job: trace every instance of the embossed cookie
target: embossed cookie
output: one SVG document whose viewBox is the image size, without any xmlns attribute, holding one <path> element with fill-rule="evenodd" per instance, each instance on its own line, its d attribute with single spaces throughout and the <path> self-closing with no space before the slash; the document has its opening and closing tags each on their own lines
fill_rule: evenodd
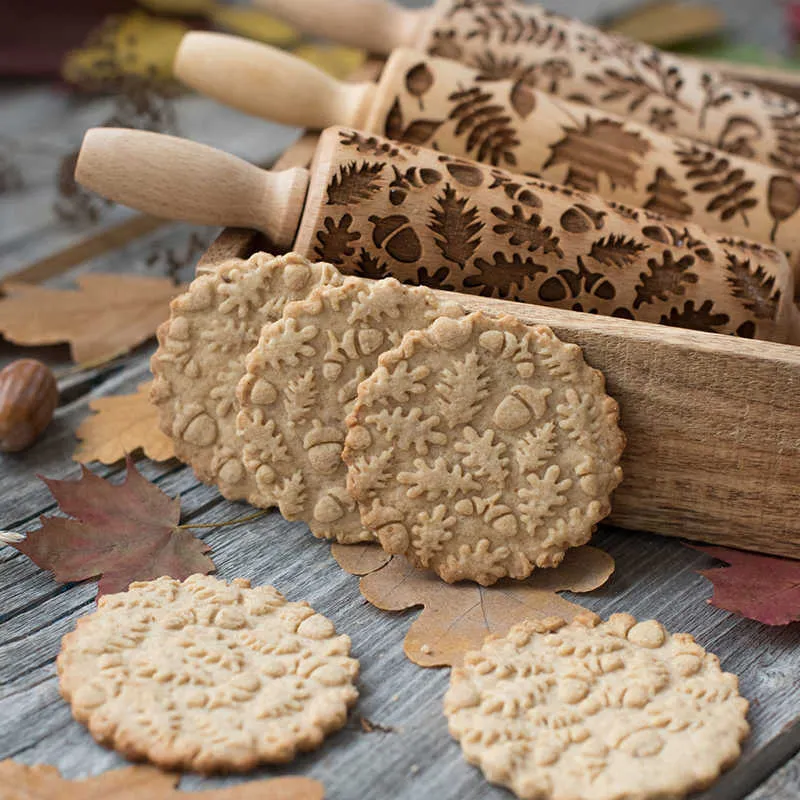
<svg viewBox="0 0 800 800">
<path fill-rule="evenodd" d="M 61 691 L 77 720 L 86 724 L 96 740 L 132 759 L 146 759 L 166 769 L 190 769 L 203 772 L 248 770 L 263 762 L 287 762 L 299 752 L 317 748 L 326 735 L 342 727 L 358 693 L 353 683 L 358 673 L 358 661 L 349 657 L 350 639 L 336 633 L 332 623 L 303 602 L 289 602 L 270 585 L 251 588 L 248 580 L 236 579 L 228 583 L 210 576 L 194 575 L 182 582 L 167 577 L 131 584 L 128 591 L 99 598 L 97 611 L 79 620 L 75 630 L 64 637 L 57 663 Z"/>
<path fill-rule="evenodd" d="M 227 499 L 254 499 L 254 481 L 242 464 L 242 454 L 235 430 L 236 404 L 235 389 L 244 372 L 244 357 L 257 342 L 262 326 L 279 318 L 286 303 L 306 297 L 314 287 L 324 284 L 339 284 L 343 280 L 335 268 L 325 263 L 312 264 L 293 252 L 277 258 L 265 253 L 257 253 L 246 261 L 235 259 L 225 263 L 213 272 L 197 277 L 186 292 L 171 302 L 171 319 L 158 330 L 159 348 L 151 360 L 151 368 L 155 378 L 150 399 L 159 407 L 161 428 L 174 439 L 177 457 L 192 467 L 201 480 L 215 484 Z"/>
<path fill-rule="evenodd" d="M 459 740 L 466 759 L 481 768 L 487 780 L 507 787 L 524 800 L 645 800 L 649 798 L 677 798 L 706 787 L 740 756 L 740 742 L 748 735 L 747 701 L 739 695 L 737 677 L 721 671 L 718 658 L 706 652 L 688 633 L 669 634 L 656 620 L 637 623 L 629 614 L 613 614 L 606 623 L 587 613 L 568 625 L 563 620 L 527 621 L 511 628 L 504 638 L 489 637 L 481 650 L 466 654 L 463 667 L 453 669 L 444 707 L 451 734 Z"/>
<path fill-rule="evenodd" d="M 404 286 L 394 279 L 371 282 L 349 277 L 341 287 L 321 287 L 305 301 L 286 306 L 282 320 L 264 328 L 258 344 L 247 358 L 247 374 L 239 384 L 238 395 L 241 408 L 236 425 L 244 444 L 245 464 L 255 479 L 257 505 L 276 504 L 285 518 L 305 520 L 315 536 L 347 543 L 375 539 L 363 526 L 356 504 L 346 489 L 346 468 L 340 458 L 346 430 L 344 421 L 354 402 L 357 386 L 376 366 L 380 353 L 398 345 L 407 331 L 426 327 L 441 314 L 460 315 L 463 310 L 455 304 L 440 304 L 429 288 Z"/>
<path fill-rule="evenodd" d="M 448 583 L 469 578 L 487 586 L 504 576 L 524 579 L 536 567 L 552 567 L 560 563 L 567 548 L 585 544 L 597 523 L 610 512 L 609 496 L 623 476 L 618 463 L 624 444 L 616 402 L 606 395 L 603 375 L 585 364 L 579 346 L 563 343 L 545 326 L 527 326 L 511 317 L 491 318 L 479 312 L 457 320 L 439 319 L 428 330 L 408 333 L 400 347 L 381 356 L 377 370 L 360 385 L 342 458 L 349 465 L 348 488 L 358 501 L 365 526 L 375 531 L 385 551 L 405 554 L 416 566 L 432 568 Z"/>
</svg>

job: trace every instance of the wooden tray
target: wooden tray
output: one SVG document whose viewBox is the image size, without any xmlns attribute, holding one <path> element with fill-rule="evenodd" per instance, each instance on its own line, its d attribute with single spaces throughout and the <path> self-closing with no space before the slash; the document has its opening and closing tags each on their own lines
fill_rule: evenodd
<svg viewBox="0 0 800 800">
<path fill-rule="evenodd" d="M 471 310 L 513 314 L 524 321 L 548 324 L 562 339 L 580 344 L 590 364 L 605 372 L 610 394 L 618 400 L 628 444 L 623 460 L 625 479 L 614 495 L 612 522 L 625 528 L 694 539 L 800 559 L 800 412 L 795 408 L 800 391 L 800 347 L 770 343 L 449 292 Z M 257 251 L 279 252 L 262 235 L 242 229 L 226 229 L 202 257 L 197 271 L 209 270 L 228 258 L 247 257 Z M 306 133 L 275 163 L 275 169 L 309 165 L 317 137 Z"/>
</svg>

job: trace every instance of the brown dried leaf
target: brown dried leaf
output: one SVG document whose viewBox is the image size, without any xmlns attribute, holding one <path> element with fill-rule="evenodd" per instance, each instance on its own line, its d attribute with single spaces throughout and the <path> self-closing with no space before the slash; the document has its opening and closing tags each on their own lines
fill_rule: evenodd
<svg viewBox="0 0 800 800">
<path fill-rule="evenodd" d="M 324 787 L 319 781 L 299 776 L 286 776 L 240 784 L 232 787 L 195 792 L 182 792 L 175 789 L 181 776 L 175 773 L 167 773 L 150 766 L 132 766 L 103 773 L 97 776 L 73 781 L 62 778 L 57 768 L 42 764 L 30 766 L 8 759 L 0 762 L 0 784 L 4 786 L 3 800 L 126 800 L 138 800 L 145 797 L 149 800 L 266 800 L 324 800 Z"/>
<path fill-rule="evenodd" d="M 153 461 L 164 461 L 174 457 L 174 447 L 172 439 L 162 432 L 159 426 L 158 409 L 148 400 L 152 381 L 139 385 L 136 393 L 94 399 L 89 404 L 90 410 L 98 412 L 83 421 L 76 431 L 76 435 L 81 441 L 73 456 L 73 460 L 84 464 L 93 461 L 111 464 L 138 450 Z"/>
<path fill-rule="evenodd" d="M 57 582 L 65 583 L 101 576 L 98 586 L 98 596 L 125 590 L 132 581 L 153 579 L 166 575 L 181 580 L 195 573 L 208 573 L 216 567 L 206 554 L 210 547 L 179 526 L 180 500 L 171 498 L 142 476 L 128 456 L 126 480 L 116 486 L 83 468 L 79 481 L 53 480 L 42 478 L 58 503 L 60 510 L 71 517 L 41 517 L 42 527 L 27 534 L 25 538 L 8 544 L 26 555 L 40 568 L 52 571 Z"/>
<path fill-rule="evenodd" d="M 158 325 L 169 317 L 169 301 L 183 290 L 166 278 L 118 274 L 91 273 L 78 277 L 78 290 L 62 290 L 27 284 L 4 284 L 3 289 L 8 296 L 0 302 L 0 333 L 8 340 L 21 345 L 41 345 L 69 342 L 72 358 L 79 363 L 94 363 L 107 360 L 130 350 L 153 336 Z"/>
<path fill-rule="evenodd" d="M 375 545 L 334 545 L 331 550 L 338 563 L 349 573 L 360 576 L 359 587 L 364 598 L 381 610 L 399 611 L 423 605 L 423 611 L 410 627 L 404 642 L 404 651 L 411 661 L 423 667 L 458 665 L 466 651 L 478 648 L 488 634 L 504 635 L 512 625 L 526 619 L 556 616 L 570 620 L 585 609 L 560 597 L 558 591 L 589 592 L 603 585 L 614 571 L 614 561 L 607 553 L 590 546 L 570 549 L 559 568 L 536 570 L 531 577 L 523 581 L 504 580 L 490 587 L 482 587 L 473 583 L 445 584 L 432 572 L 416 570 L 403 556 L 390 556 Z"/>
</svg>

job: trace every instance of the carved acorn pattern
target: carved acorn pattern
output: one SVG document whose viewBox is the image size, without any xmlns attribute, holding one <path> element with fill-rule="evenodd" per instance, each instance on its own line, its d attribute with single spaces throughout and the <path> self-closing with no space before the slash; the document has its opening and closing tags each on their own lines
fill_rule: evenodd
<svg viewBox="0 0 800 800">
<path fill-rule="evenodd" d="M 714 235 L 690 223 L 670 221 L 653 212 L 598 198 L 580 191 L 457 158 L 439 152 L 396 144 L 397 155 L 383 159 L 385 177 L 379 189 L 342 213 L 323 207 L 301 232 L 297 247 L 302 248 L 344 225 L 360 246 L 338 263 L 343 271 L 368 276 L 391 275 L 404 282 L 663 324 L 696 327 L 698 319 L 688 312 L 687 302 L 696 310 L 713 306 L 713 321 L 704 330 L 786 342 L 793 334 L 792 271 L 780 251 L 733 236 Z M 337 174 L 337 163 L 372 162 L 373 156 L 358 156 L 358 133 L 333 128 L 323 134 L 320 147 L 333 153 L 331 175 Z M 773 215 L 793 203 L 793 181 L 774 185 Z M 731 262 L 744 263 L 757 280 L 731 279 Z M 770 280 L 769 304 L 762 303 L 763 288 Z M 403 195 L 396 206 L 392 196 L 402 186 Z M 424 173 L 432 177 L 428 183 L 419 177 Z M 770 219 L 770 226 L 787 223 Z"/>
<path fill-rule="evenodd" d="M 775 128 L 781 155 L 773 154 L 758 164 L 751 158 L 766 138 L 758 125 L 736 111 L 736 97 L 710 77 L 699 86 L 707 112 L 731 108 L 717 136 L 681 138 L 675 119 L 680 109 L 649 104 L 650 92 L 658 92 L 658 87 L 674 97 L 683 96 L 680 76 L 660 57 L 646 58 L 635 83 L 626 80 L 618 63 L 602 94 L 625 98 L 647 110 L 646 119 L 633 119 L 627 108 L 602 109 L 594 99 L 552 95 L 551 85 L 562 89 L 580 77 L 558 67 L 552 57 L 523 70 L 524 52 L 511 59 L 479 57 L 470 65 L 433 57 L 421 61 L 418 52 L 401 50 L 392 55 L 382 75 L 379 98 L 364 125 L 390 137 L 544 179 L 632 207 L 687 220 L 713 230 L 776 245 L 800 272 L 800 227 L 786 222 L 800 222 L 800 187 L 794 166 L 782 156 L 800 149 L 794 144 L 800 124 L 785 121 Z M 436 109 L 440 115 L 434 133 L 424 142 L 406 137 L 406 128 L 389 124 L 393 116 L 402 116 L 408 129 Z M 393 191 L 391 201 L 400 206 L 408 197 L 407 187 Z M 425 113 L 418 107 L 423 96 L 415 93 L 424 85 Z"/>
</svg>

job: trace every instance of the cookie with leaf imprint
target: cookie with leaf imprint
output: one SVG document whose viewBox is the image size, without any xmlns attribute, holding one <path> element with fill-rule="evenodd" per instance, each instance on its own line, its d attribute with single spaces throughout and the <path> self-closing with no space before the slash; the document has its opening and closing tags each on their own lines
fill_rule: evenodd
<svg viewBox="0 0 800 800">
<path fill-rule="evenodd" d="M 289 602 L 271 586 L 252 587 L 246 579 L 235 579 L 229 583 L 211 576 L 193 575 L 181 582 L 168 577 L 132 583 L 127 591 L 101 597 L 96 611 L 79 619 L 75 630 L 64 637 L 57 661 L 60 690 L 77 720 L 87 725 L 94 738 L 132 759 L 146 759 L 165 769 L 189 769 L 207 773 L 251 770 L 260 763 L 281 763 L 291 760 L 297 753 L 317 748 L 326 735 L 342 727 L 357 696 L 358 661 L 350 657 L 350 639 L 337 633 L 332 623 L 304 602 Z"/>
<path fill-rule="evenodd" d="M 159 348 L 150 361 L 154 379 L 151 400 L 159 407 L 161 429 L 173 438 L 177 457 L 191 466 L 202 481 L 216 484 L 225 498 L 255 500 L 254 477 L 244 468 L 242 447 L 236 434 L 235 421 L 238 410 L 235 390 L 245 370 L 245 356 L 256 344 L 263 325 L 279 319 L 287 303 L 304 298 L 318 285 L 342 283 L 342 276 L 328 263 L 311 263 L 294 252 L 278 257 L 257 252 L 247 260 L 233 259 L 196 278 L 187 291 L 172 302 L 170 319 L 158 329 Z"/>
<path fill-rule="evenodd" d="M 307 300 L 287 305 L 281 320 L 265 327 L 257 345 L 247 357 L 247 373 L 239 383 L 237 430 L 244 444 L 245 465 L 256 484 L 255 502 L 259 505 L 275 503 L 286 518 L 305 520 L 315 536 L 350 543 L 375 539 L 362 524 L 356 504 L 346 489 L 346 468 L 340 457 L 347 429 L 344 422 L 355 400 L 358 384 L 374 370 L 381 353 L 398 345 L 406 332 L 426 327 L 441 315 L 462 316 L 460 305 L 441 301 L 426 287 L 408 287 L 391 278 L 375 282 L 353 277 L 338 287 L 328 286 L 317 289 Z"/>
<path fill-rule="evenodd" d="M 587 612 L 568 624 L 563 619 L 529 620 L 512 627 L 504 637 L 488 637 L 481 649 L 466 654 L 463 665 L 454 669 L 443 705 L 450 732 L 460 743 L 466 760 L 480 768 L 488 780 L 506 787 L 525 800 L 644 800 L 680 797 L 707 787 L 740 756 L 741 741 L 748 735 L 747 700 L 739 695 L 737 676 L 722 671 L 718 657 L 705 651 L 688 633 L 669 634 L 657 620 L 638 621 L 628 614 L 613 614 L 606 622 Z"/>
<path fill-rule="evenodd" d="M 487 586 L 506 576 L 522 580 L 538 567 L 557 567 L 568 548 L 586 543 L 598 522 L 610 512 L 610 495 L 623 476 L 619 463 L 625 439 L 618 425 L 618 404 L 606 394 L 603 374 L 587 366 L 579 346 L 562 342 L 545 325 L 528 326 L 509 316 L 493 318 L 478 312 L 459 319 L 440 319 L 424 331 L 408 333 L 399 347 L 382 355 L 377 370 L 359 386 L 357 400 L 350 416 L 343 458 L 348 466 L 348 488 L 359 503 L 363 525 L 374 531 L 385 551 L 406 555 L 417 567 L 430 568 L 447 582 L 469 579 Z"/>
</svg>

